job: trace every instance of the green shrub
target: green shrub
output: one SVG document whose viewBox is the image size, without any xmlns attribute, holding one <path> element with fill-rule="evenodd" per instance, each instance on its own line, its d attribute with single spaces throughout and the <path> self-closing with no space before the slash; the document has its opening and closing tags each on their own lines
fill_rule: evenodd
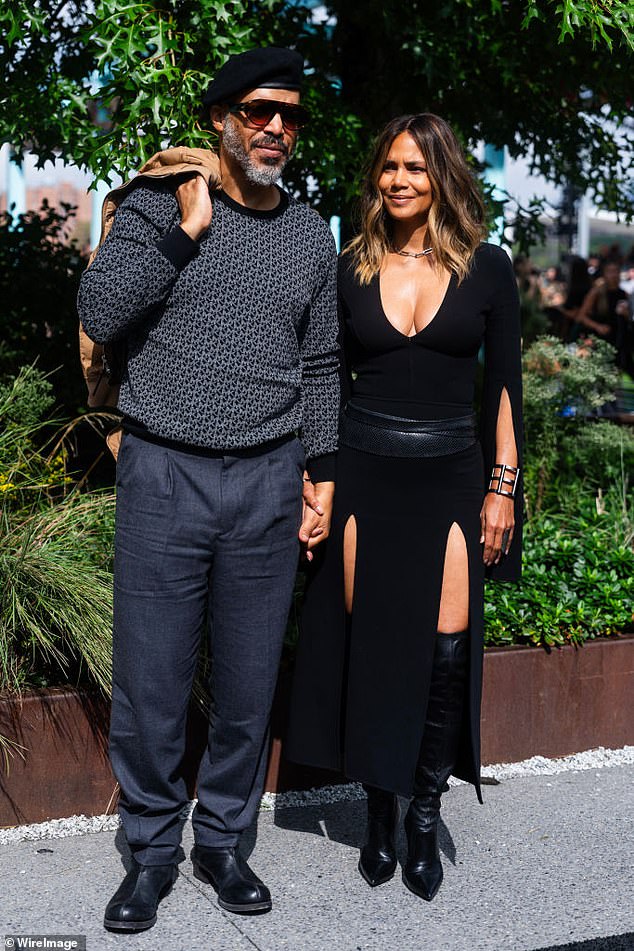
<svg viewBox="0 0 634 951">
<path fill-rule="evenodd" d="M 26 687 L 56 685 L 67 682 L 94 682 L 107 694 L 110 690 L 112 586 L 111 572 L 94 564 L 94 551 L 103 545 L 104 508 L 111 505 L 111 498 L 100 496 L 83 498 L 77 495 L 31 516 L 18 520 L 4 537 L 0 558 L 0 691 L 20 691 Z"/>
<path fill-rule="evenodd" d="M 604 419 L 581 427 L 574 435 L 566 438 L 562 447 L 562 456 L 564 456 L 564 473 L 575 473 L 583 484 L 590 487 L 604 487 L 611 483 L 624 479 L 628 473 L 634 471 L 634 436 L 629 429 Z"/>
<path fill-rule="evenodd" d="M 28 367 L 21 369 L 16 377 L 11 379 L 9 383 L 0 383 L 0 417 L 4 430 L 25 427 L 29 429 L 37 427 L 48 414 L 54 404 L 53 388 L 49 380 L 41 373 L 33 373 Z"/>
<path fill-rule="evenodd" d="M 518 585 L 487 584 L 485 599 L 485 633 L 487 645 L 528 644 L 550 647 L 567 643 L 580 644 L 589 638 L 634 631 L 634 552 L 632 545 L 634 533 L 622 492 L 613 488 L 595 499 L 587 492 L 576 497 L 576 512 L 535 516 L 526 527 L 522 580 Z"/>
<path fill-rule="evenodd" d="M 51 208 L 45 200 L 40 208 L 17 216 L 8 211 L 0 213 L 0 380 L 6 380 L 18 375 L 21 367 L 37 361 L 44 373 L 51 374 L 57 402 L 67 414 L 74 415 L 86 404 L 86 392 L 81 373 L 78 350 L 76 300 L 80 278 L 86 264 L 75 242 L 68 242 L 69 226 L 75 212 L 71 206 L 63 203 L 59 209 Z"/>
<path fill-rule="evenodd" d="M 114 495 L 110 492 L 83 492 L 67 469 L 67 441 L 74 423 L 69 423 L 60 430 L 46 415 L 51 407 L 50 386 L 42 373 L 30 366 L 21 371 L 13 383 L 0 389 L 0 536 L 0 691 L 19 691 L 29 687 L 89 680 L 108 692 L 110 676 L 112 578 L 110 573 L 114 525 Z"/>
<path fill-rule="evenodd" d="M 526 352 L 523 362 L 525 439 L 525 497 L 529 516 L 551 507 L 558 511 L 569 496 L 572 482 L 577 492 L 607 486 L 634 467 L 634 435 L 629 431 L 595 415 L 598 409 L 613 401 L 619 381 L 619 373 L 614 364 L 614 350 L 608 343 L 595 339 L 568 346 L 551 337 L 540 337 Z"/>
</svg>

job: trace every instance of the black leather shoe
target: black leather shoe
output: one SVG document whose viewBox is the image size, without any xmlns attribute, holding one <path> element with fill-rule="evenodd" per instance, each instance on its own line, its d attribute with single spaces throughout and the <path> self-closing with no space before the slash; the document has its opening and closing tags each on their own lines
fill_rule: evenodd
<svg viewBox="0 0 634 951">
<path fill-rule="evenodd" d="M 432 901 L 439 889 L 443 879 L 443 868 L 440 860 L 438 844 L 439 799 L 426 799 L 421 797 L 413 800 L 405 819 L 405 828 L 408 845 L 408 857 L 402 873 L 403 882 L 410 891 L 427 901 Z"/>
<path fill-rule="evenodd" d="M 239 914 L 265 913 L 271 910 L 272 904 L 269 890 L 253 872 L 236 847 L 210 848 L 196 845 L 191 854 L 195 878 L 211 886 L 217 891 L 219 905 L 226 910 Z"/>
<path fill-rule="evenodd" d="M 170 891 L 178 875 L 177 867 L 173 864 L 156 866 L 143 866 L 133 861 L 133 866 L 108 904 L 105 912 L 104 927 L 112 931 L 134 932 L 146 930 L 152 927 L 157 919 L 157 908 L 159 903 Z"/>
<path fill-rule="evenodd" d="M 362 876 L 372 888 L 389 881 L 394 875 L 397 863 L 395 839 L 399 813 L 398 797 L 392 793 L 370 786 L 364 786 L 368 797 L 367 801 L 368 817 L 366 842 L 361 851 L 358 867 Z"/>
</svg>

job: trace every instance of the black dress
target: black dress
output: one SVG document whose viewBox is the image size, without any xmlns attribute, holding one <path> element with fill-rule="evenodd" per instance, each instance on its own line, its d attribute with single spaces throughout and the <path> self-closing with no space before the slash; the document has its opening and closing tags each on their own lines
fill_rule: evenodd
<svg viewBox="0 0 634 951">
<path fill-rule="evenodd" d="M 438 615 L 447 535 L 455 522 L 465 536 L 469 562 L 470 662 L 469 699 L 456 775 L 474 783 L 480 796 L 480 712 L 483 639 L 483 592 L 485 573 L 480 542 L 480 512 L 487 478 L 495 458 L 495 430 L 501 392 L 507 388 L 519 453 L 522 429 L 519 302 L 515 278 L 507 255 L 498 247 L 484 244 L 476 251 L 469 276 L 460 283 L 452 274 L 445 297 L 432 322 L 409 338 L 392 326 L 383 309 L 378 275 L 365 287 L 356 281 L 349 256 L 340 259 L 339 296 L 345 364 L 354 374 L 347 396 L 358 407 L 408 419 L 429 420 L 463 417 L 472 413 L 479 350 L 485 345 L 485 371 L 480 444 L 448 456 L 417 458 L 385 457 L 340 445 L 330 539 L 318 547 L 311 567 L 301 619 L 286 755 L 295 761 L 343 771 L 349 778 L 411 796 L 424 725 Z M 357 524 L 357 539 L 352 616 L 345 612 L 342 551 L 345 525 L 353 515 Z M 516 500 L 516 531 L 509 555 L 489 573 L 503 580 L 517 580 L 521 561 L 521 490 Z"/>
</svg>

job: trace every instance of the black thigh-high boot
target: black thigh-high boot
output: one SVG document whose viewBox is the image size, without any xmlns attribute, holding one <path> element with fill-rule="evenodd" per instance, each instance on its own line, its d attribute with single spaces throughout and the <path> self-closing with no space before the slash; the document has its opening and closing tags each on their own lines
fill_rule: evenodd
<svg viewBox="0 0 634 951">
<path fill-rule="evenodd" d="M 439 889 L 443 876 L 438 845 L 438 830 L 441 794 L 450 775 L 454 769 L 461 735 L 469 660 L 469 646 L 468 631 L 450 634 L 438 633 L 436 637 L 433 666 L 425 726 L 416 773 L 413 798 L 405 819 L 405 828 L 408 846 L 408 856 L 403 872 L 403 881 L 412 892 L 430 902 Z"/>
<path fill-rule="evenodd" d="M 399 813 L 398 799 L 396 795 L 378 788 L 363 784 L 367 795 L 367 829 L 366 842 L 362 848 L 358 867 L 361 874 L 368 884 L 374 887 L 389 881 L 394 875 L 397 863 L 395 839 Z"/>
</svg>

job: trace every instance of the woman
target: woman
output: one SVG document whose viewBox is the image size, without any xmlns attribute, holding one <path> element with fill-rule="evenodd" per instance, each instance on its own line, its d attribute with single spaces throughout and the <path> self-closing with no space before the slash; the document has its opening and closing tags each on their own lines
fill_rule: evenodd
<svg viewBox="0 0 634 951">
<path fill-rule="evenodd" d="M 586 296 L 592 287 L 593 281 L 588 268 L 588 263 L 583 257 L 573 256 L 568 261 L 568 281 L 565 301 L 558 309 L 562 317 L 560 335 L 564 342 L 574 341 L 579 336 L 579 326 L 577 319 L 580 308 Z"/>
<path fill-rule="evenodd" d="M 343 771 L 364 783 L 368 796 L 368 836 L 360 857 L 359 871 L 372 887 L 392 878 L 396 867 L 397 793 L 412 798 L 405 820 L 408 844 L 404 883 L 419 896 L 431 901 L 442 879 L 437 840 L 441 793 L 451 772 L 474 783 L 480 799 L 479 721 L 483 636 L 483 588 L 485 571 L 511 578 L 518 576 L 520 552 L 518 533 L 519 478 L 518 441 L 521 431 L 521 385 L 518 293 L 511 264 L 501 249 L 482 243 L 484 212 L 478 190 L 452 131 L 441 118 L 426 113 L 391 120 L 379 138 L 362 194 L 362 231 L 350 244 L 340 262 L 340 306 L 346 367 L 356 375 L 347 385 L 341 424 L 334 511 L 329 539 L 313 564 L 302 617 L 287 750 L 292 759 Z M 472 411 L 479 349 L 486 346 L 483 435 L 486 477 Z"/>
<path fill-rule="evenodd" d="M 616 349 L 616 366 L 631 373 L 632 359 L 632 344 L 629 323 L 629 301 L 627 293 L 620 287 L 620 266 L 617 260 L 607 260 L 603 267 L 602 280 L 597 282 L 588 293 L 584 299 L 577 316 L 578 323 L 608 342 Z"/>
</svg>

